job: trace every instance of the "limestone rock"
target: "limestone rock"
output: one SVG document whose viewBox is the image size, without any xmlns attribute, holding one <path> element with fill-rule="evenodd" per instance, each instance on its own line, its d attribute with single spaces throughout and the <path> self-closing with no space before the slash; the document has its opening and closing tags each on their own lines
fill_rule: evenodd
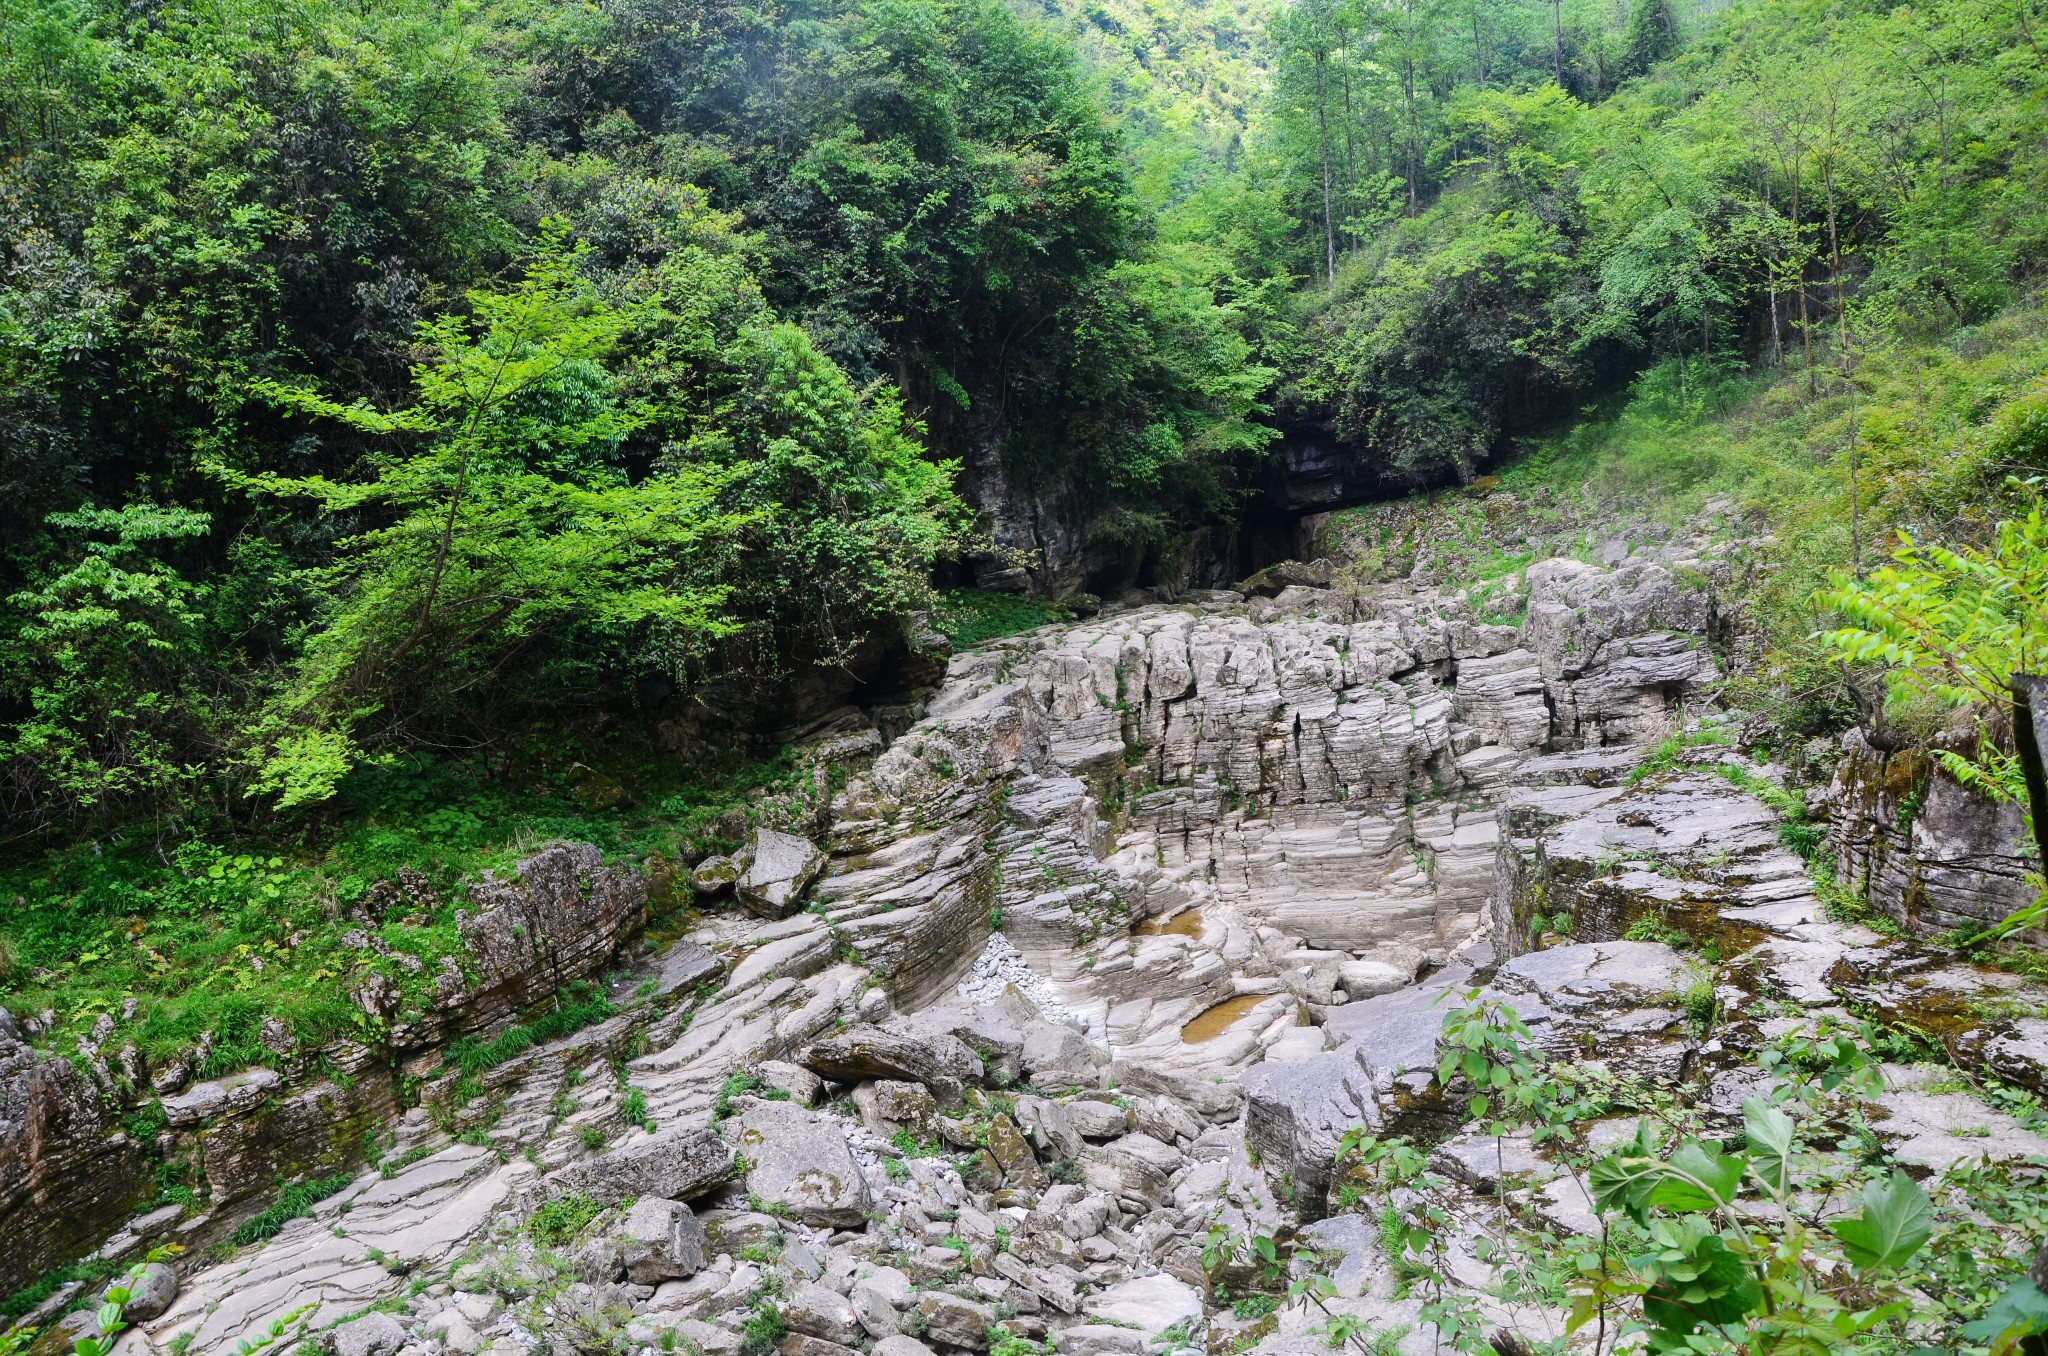
<svg viewBox="0 0 2048 1356">
<path fill-rule="evenodd" d="M 734 1165 L 733 1150 L 707 1128 L 693 1127 L 634 1141 L 594 1159 L 553 1171 L 543 1181 L 548 1195 L 587 1194 L 607 1205 L 647 1195 L 677 1201 L 690 1199 L 731 1178 Z"/>
<path fill-rule="evenodd" d="M 1047 1185 L 1048 1180 L 1029 1143 L 1009 1116 L 998 1113 L 990 1119 L 986 1131 L 986 1148 L 1002 1170 L 1004 1184 L 1010 1188 L 1035 1192 Z"/>
<path fill-rule="evenodd" d="M 699 896 L 712 896 L 732 888 L 738 882 L 739 870 L 732 857 L 725 855 L 713 855 L 705 858 L 692 869 L 688 878 L 691 889 Z"/>
<path fill-rule="evenodd" d="M 883 1338 L 877 1341 L 872 1350 L 871 1356 L 934 1356 L 931 1347 L 912 1337 L 899 1335 Z"/>
<path fill-rule="evenodd" d="M 322 1336 L 322 1346 L 334 1356 L 393 1356 L 409 1341 L 406 1329 L 390 1314 L 378 1311 L 369 1311 L 332 1329 Z"/>
<path fill-rule="evenodd" d="M 942 1034 L 926 1036 L 910 1033 L 893 1023 L 879 1026 L 857 1025 L 813 1045 L 802 1056 L 802 1064 L 825 1077 L 851 1083 L 866 1079 L 897 1079 L 924 1084 L 942 1103 L 957 1100 L 963 1084 L 982 1078 L 981 1060 L 958 1038 Z"/>
<path fill-rule="evenodd" d="M 746 908 L 762 917 L 781 919 L 797 911 L 802 896 L 825 866 L 825 855 L 806 838 L 769 829 L 755 829 L 746 848 L 747 865 L 737 880 L 737 897 Z"/>
<path fill-rule="evenodd" d="M 782 1303 L 783 1320 L 790 1329 L 842 1345 L 851 1343 L 859 1336 L 860 1328 L 854 1308 L 844 1296 L 816 1282 L 805 1282 L 797 1287 Z"/>
<path fill-rule="evenodd" d="M 920 1141 L 931 1141 L 939 1136 L 939 1106 L 931 1092 L 919 1083 L 893 1079 L 881 1079 L 857 1085 L 853 1094 L 853 1101 L 867 1127 L 887 1139 L 904 1130 Z"/>
<path fill-rule="evenodd" d="M 1068 1120 L 1079 1134 L 1091 1139 L 1105 1139 L 1118 1137 L 1131 1130 L 1131 1118 L 1126 1110 L 1111 1103 L 1087 1098 L 1078 1098 L 1063 1104 Z"/>
<path fill-rule="evenodd" d="M 925 1320 L 927 1332 L 934 1341 L 975 1350 L 984 1350 L 988 1347 L 987 1331 L 994 1321 L 994 1311 L 990 1306 L 943 1292 L 928 1292 L 919 1301 L 917 1309 Z"/>
<path fill-rule="evenodd" d="M 1201 1293 L 1181 1280 L 1162 1274 L 1127 1281 L 1107 1288 L 1088 1298 L 1085 1304 L 1086 1311 L 1092 1318 L 1121 1327 L 1135 1329 L 1149 1339 L 1176 1327 L 1199 1328 L 1203 1321 L 1204 1309 Z"/>
<path fill-rule="evenodd" d="M 834 1118 L 811 1113 L 787 1103 L 758 1103 L 739 1118 L 738 1151 L 747 1160 L 747 1188 L 766 1202 L 786 1207 L 792 1216 L 808 1224 L 835 1227 L 861 1227 L 871 1200 L 866 1180 L 852 1156 L 839 1122 Z"/>
<path fill-rule="evenodd" d="M 155 1318 L 165 1312 L 178 1295 L 179 1281 L 175 1268 L 163 1263 L 149 1263 L 144 1266 L 142 1275 L 131 1284 L 122 1276 L 108 1286 L 108 1290 L 118 1285 L 128 1288 L 129 1297 L 124 1306 L 124 1318 L 131 1323 L 141 1323 Z"/>
<path fill-rule="evenodd" d="M 696 1274 L 705 1264 L 705 1233 L 702 1225 L 684 1203 L 653 1196 L 641 1197 L 630 1210 L 618 1233 L 625 1273 L 630 1283 L 655 1286 L 666 1280 L 686 1279 Z"/>
</svg>

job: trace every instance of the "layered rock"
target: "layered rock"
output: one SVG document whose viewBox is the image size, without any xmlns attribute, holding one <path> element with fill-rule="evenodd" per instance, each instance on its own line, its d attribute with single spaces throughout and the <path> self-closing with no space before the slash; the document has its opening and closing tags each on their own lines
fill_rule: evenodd
<svg viewBox="0 0 2048 1356">
<path fill-rule="evenodd" d="M 1872 747 L 1859 731 L 1847 734 L 1831 783 L 1816 800 L 1816 810 L 1825 817 L 1838 880 L 1866 897 L 1876 910 L 1922 936 L 1992 923 L 2033 902 L 2035 892 L 2027 877 L 2036 869 L 2036 854 L 2021 805 L 1995 803 L 1951 779 L 1928 753 L 1917 749 L 1889 752 Z"/>
</svg>

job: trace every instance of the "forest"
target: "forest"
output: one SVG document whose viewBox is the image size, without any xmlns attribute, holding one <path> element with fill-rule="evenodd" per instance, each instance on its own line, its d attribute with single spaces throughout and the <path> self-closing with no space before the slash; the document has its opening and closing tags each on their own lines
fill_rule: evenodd
<svg viewBox="0 0 2048 1356">
<path fill-rule="evenodd" d="M 1496 480 L 1582 489 L 1677 515 L 1713 492 L 1754 503 L 1790 542 L 1749 691 L 1791 735 L 1835 729 L 1870 702 L 1816 639 L 1829 572 L 1880 561 L 1899 530 L 1966 547 L 2024 509 L 2048 460 L 2048 335 L 2038 305 L 2048 226 L 2048 70 L 2033 0 L 1938 5 L 1467 0 L 1007 4 L 1002 0 L 607 0 L 599 5 L 22 0 L 0 16 L 0 486 L 0 798 L 13 918 L 0 933 L 0 978 L 58 964 L 128 909 L 246 877 L 273 895 L 357 890 L 401 862 L 455 878 L 524 836 L 568 829 L 617 845 L 711 818 L 738 786 L 775 770 L 774 694 L 831 674 L 1059 615 L 1061 587 L 989 524 L 1021 511 L 1156 560 L 1192 531 L 1237 520 L 1290 442 L 1328 440 L 1385 496 Z M 681 710 L 713 732 L 678 763 L 646 733 Z M 212 923 L 191 954 L 242 944 Z M 1026 592 L 975 592 L 994 569 Z"/>
</svg>

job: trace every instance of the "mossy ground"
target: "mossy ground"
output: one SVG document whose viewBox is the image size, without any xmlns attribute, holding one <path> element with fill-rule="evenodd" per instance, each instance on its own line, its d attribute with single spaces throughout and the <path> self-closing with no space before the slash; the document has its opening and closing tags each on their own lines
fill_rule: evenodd
<svg viewBox="0 0 2048 1356">
<path fill-rule="evenodd" d="M 750 792 L 796 787 L 791 758 L 734 756 L 711 766 L 662 754 L 640 731 L 621 730 L 607 738 L 549 740 L 537 731 L 529 747 L 493 761 L 413 759 L 359 772 L 320 817 L 253 827 L 196 824 L 161 834 L 147 823 L 60 846 L 19 848 L 0 860 L 0 898 L 12 902 L 0 919 L 0 1003 L 22 1019 L 50 1011 L 55 1024 L 37 1043 L 66 1054 L 103 1013 L 118 1022 L 111 1049 L 132 1040 L 152 1062 L 172 1058 L 212 1032 L 206 1075 L 273 1060 L 256 1036 L 265 1016 L 279 1016 L 302 1044 L 377 1033 L 338 981 L 364 963 L 399 981 L 410 1009 L 425 1000 L 442 957 L 462 953 L 455 916 L 466 900 L 461 886 L 486 868 L 503 869 L 548 840 L 595 842 L 612 858 L 636 861 L 656 851 L 685 862 L 707 850 L 733 847 L 733 832 L 755 812 Z M 378 882 L 395 879 L 403 868 L 430 888 L 389 908 L 380 924 L 356 921 L 355 908 Z M 358 927 L 379 937 L 391 956 L 342 945 L 343 934 Z"/>
</svg>

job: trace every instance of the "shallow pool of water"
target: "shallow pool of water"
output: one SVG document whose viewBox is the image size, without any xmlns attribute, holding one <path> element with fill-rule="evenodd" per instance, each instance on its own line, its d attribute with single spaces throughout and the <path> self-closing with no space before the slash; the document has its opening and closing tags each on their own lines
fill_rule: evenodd
<svg viewBox="0 0 2048 1356">
<path fill-rule="evenodd" d="M 1197 1015 L 1181 1028 L 1182 1043 L 1195 1044 L 1215 1039 L 1272 995 L 1247 994 L 1234 997 L 1217 1004 Z"/>
<path fill-rule="evenodd" d="M 1200 908 L 1190 908 L 1164 921 L 1156 918 L 1147 920 L 1139 925 L 1134 934 L 1140 936 L 1177 935 L 1192 937 L 1200 937 L 1202 918 Z"/>
</svg>

